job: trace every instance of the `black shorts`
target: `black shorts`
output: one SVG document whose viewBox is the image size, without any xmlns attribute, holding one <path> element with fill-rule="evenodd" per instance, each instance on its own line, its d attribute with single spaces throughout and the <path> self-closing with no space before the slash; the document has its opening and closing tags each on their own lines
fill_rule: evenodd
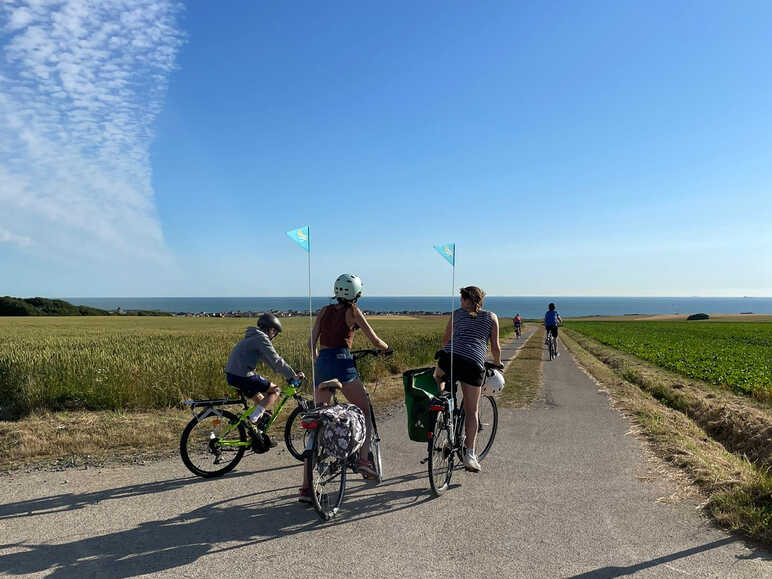
<svg viewBox="0 0 772 579">
<path fill-rule="evenodd" d="M 248 398 L 254 397 L 258 393 L 263 393 L 267 391 L 270 386 L 270 381 L 262 376 L 256 374 L 244 377 L 228 373 L 226 373 L 226 380 L 228 384 L 236 388 Z"/>
<path fill-rule="evenodd" d="M 485 371 L 484 367 L 479 366 L 475 361 L 460 355 L 454 353 L 453 358 L 453 378 L 460 381 L 473 386 L 482 386 L 485 376 Z M 450 372 L 450 362 L 451 358 L 450 353 L 440 349 L 435 356 L 438 361 L 438 367 L 442 370 L 449 376 Z"/>
<path fill-rule="evenodd" d="M 548 326 L 547 325 L 546 330 L 549 334 L 550 331 L 554 337 L 557 338 L 558 336 L 558 327 L 556 326 Z"/>
</svg>

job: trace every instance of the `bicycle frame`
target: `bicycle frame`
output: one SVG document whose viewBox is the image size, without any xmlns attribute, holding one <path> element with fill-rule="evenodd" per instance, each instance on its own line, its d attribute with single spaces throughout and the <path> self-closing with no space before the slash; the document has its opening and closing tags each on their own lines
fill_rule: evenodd
<svg viewBox="0 0 772 579">
<path fill-rule="evenodd" d="M 249 415 L 256 409 L 257 405 L 249 407 L 243 395 L 238 399 L 224 398 L 220 399 L 184 401 L 184 404 L 190 406 L 192 411 L 197 407 L 208 407 L 205 411 L 198 415 L 193 412 L 195 418 L 200 421 L 214 414 L 221 418 L 223 414 L 215 407 L 229 405 L 242 404 L 245 409 L 239 416 L 239 420 L 231 424 L 222 432 L 219 443 L 221 447 L 250 447 L 252 441 L 222 440 L 241 423 L 247 424 L 249 430 L 256 428 L 248 419 Z M 301 401 L 298 387 L 290 383 L 280 391 L 280 398 L 268 423 L 262 431 L 267 433 L 277 418 L 289 398 L 293 397 Z"/>
</svg>

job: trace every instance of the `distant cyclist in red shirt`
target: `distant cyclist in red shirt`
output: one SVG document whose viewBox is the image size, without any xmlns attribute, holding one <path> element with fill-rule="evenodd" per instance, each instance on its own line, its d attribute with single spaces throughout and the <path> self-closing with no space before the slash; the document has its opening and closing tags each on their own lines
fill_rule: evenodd
<svg viewBox="0 0 772 579">
<path fill-rule="evenodd" d="M 513 319 L 514 326 L 517 338 L 518 337 L 520 337 L 521 333 L 521 328 L 522 322 L 521 317 L 519 313 L 517 313 Z"/>
</svg>

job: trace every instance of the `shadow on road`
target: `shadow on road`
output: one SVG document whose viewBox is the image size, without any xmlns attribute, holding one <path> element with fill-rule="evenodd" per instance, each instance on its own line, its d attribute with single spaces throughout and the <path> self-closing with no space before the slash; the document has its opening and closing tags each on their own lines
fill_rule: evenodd
<svg viewBox="0 0 772 579">
<path fill-rule="evenodd" d="M 168 519 L 143 523 L 135 528 L 59 544 L 24 543 L 2 546 L 27 550 L 4 555 L 0 560 L 0 575 L 25 575 L 47 571 L 54 577 L 74 577 L 95 576 L 126 577 L 172 569 L 193 563 L 204 556 L 233 550 L 331 526 L 342 525 L 410 508 L 430 500 L 428 490 L 423 488 L 393 490 L 388 488 L 424 477 L 421 472 L 386 480 L 378 488 L 365 484 L 351 487 L 338 519 L 323 525 L 313 510 L 296 503 L 296 487 L 264 490 L 216 502 Z M 182 478 L 80 495 L 62 495 L 34 502 L 38 514 L 83 507 L 98 501 L 173 489 L 185 484 L 207 484 L 204 479 Z M 23 516 L 22 503 L 15 503 L 17 516 Z M 269 498 L 260 497 L 269 493 L 273 495 Z M 363 492 L 369 488 L 377 492 Z"/>
<path fill-rule="evenodd" d="M 741 541 L 740 539 L 732 537 L 723 538 L 706 544 L 681 551 L 640 563 L 624 567 L 611 566 L 598 569 L 570 577 L 572 579 L 581 579 L 589 578 L 598 579 L 605 579 L 631 575 L 639 571 L 661 565 L 699 553 Z M 765 561 L 772 561 L 769 555 L 757 549 L 752 549 L 753 553 L 751 556 L 743 557 L 738 557 L 738 559 L 759 559 Z"/>
<path fill-rule="evenodd" d="M 194 484 L 206 484 L 218 479 L 205 479 L 193 476 L 188 476 L 169 480 L 144 483 L 86 493 L 63 493 L 51 496 L 5 504 L 0 504 L 0 520 L 31 516 L 38 516 L 81 509 L 108 500 L 113 500 L 163 492 Z M 300 468 L 301 462 L 296 464 L 254 471 L 229 473 L 228 478 L 247 476 L 267 472 L 292 468 Z"/>
</svg>

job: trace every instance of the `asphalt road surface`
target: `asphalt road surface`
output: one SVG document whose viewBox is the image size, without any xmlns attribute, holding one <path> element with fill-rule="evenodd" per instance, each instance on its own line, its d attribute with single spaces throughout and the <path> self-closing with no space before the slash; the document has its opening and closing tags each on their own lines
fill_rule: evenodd
<svg viewBox="0 0 772 579">
<path fill-rule="evenodd" d="M 629 434 L 630 423 L 609 405 L 607 398 L 565 352 L 558 360 L 544 363 L 545 386 L 542 399 L 527 409 L 501 411 L 497 439 L 479 475 L 457 470 L 450 490 L 439 499 L 431 499 L 425 464 L 425 445 L 407 439 L 405 410 L 399 407 L 378 422 L 385 445 L 386 481 L 376 486 L 352 476 L 341 513 L 330 523 L 321 523 L 313 510 L 296 502 L 302 467 L 281 445 L 266 455 L 247 455 L 234 472 L 216 481 L 192 477 L 179 460 L 167 460 L 142 466 L 13 474 L 0 479 L 0 574 L 14 576 L 95 577 L 163 576 L 178 577 L 239 576 L 369 576 L 614 577 L 772 577 L 770 553 L 715 528 L 690 501 L 673 504 L 657 500 L 674 494 L 674 483 L 645 477 L 651 466 L 639 440 Z"/>
</svg>

